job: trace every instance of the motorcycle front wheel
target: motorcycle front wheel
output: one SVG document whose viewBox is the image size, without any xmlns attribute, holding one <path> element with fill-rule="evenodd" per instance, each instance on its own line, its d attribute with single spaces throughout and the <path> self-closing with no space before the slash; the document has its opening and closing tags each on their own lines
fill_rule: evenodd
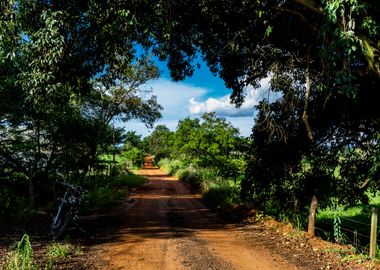
<svg viewBox="0 0 380 270">
<path fill-rule="evenodd" d="M 70 214 L 66 212 L 59 217 L 55 223 L 53 218 L 53 220 L 50 226 L 49 235 L 53 240 L 56 240 L 63 236 L 70 222 Z"/>
</svg>

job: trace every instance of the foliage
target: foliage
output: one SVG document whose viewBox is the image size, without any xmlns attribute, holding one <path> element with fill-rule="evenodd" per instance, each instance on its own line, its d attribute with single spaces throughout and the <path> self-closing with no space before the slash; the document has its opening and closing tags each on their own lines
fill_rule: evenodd
<svg viewBox="0 0 380 270">
<path fill-rule="evenodd" d="M 144 138 L 143 142 L 146 147 L 146 152 L 151 154 L 154 155 L 155 162 L 159 162 L 162 158 L 167 158 L 171 155 L 172 151 L 172 147 L 174 138 L 174 134 L 167 127 L 163 125 L 158 125 L 150 135 Z"/>
<path fill-rule="evenodd" d="M 253 145 L 250 150 L 246 175 L 242 188 L 243 199 L 261 206 L 269 201 L 281 212 L 283 208 L 294 216 L 303 212 L 309 203 L 311 196 L 316 195 L 322 206 L 329 204 L 331 195 L 351 203 L 358 199 L 365 200 L 365 191 L 379 186 L 379 157 L 378 138 L 380 118 L 375 100 L 379 100 L 380 63 L 379 58 L 379 6 L 376 1 L 343 1 L 339 0 L 319 1 L 240 1 L 222 0 L 194 1 L 181 3 L 168 0 L 140 4 L 144 9 L 136 15 L 143 17 L 149 14 L 151 24 L 147 24 L 145 29 L 155 37 L 151 41 L 154 53 L 167 61 L 173 80 L 181 80 L 193 74 L 199 53 L 213 72 L 224 80 L 227 87 L 232 89 L 231 101 L 238 106 L 243 102 L 247 89 L 258 88 L 263 77 L 269 79 L 268 97 L 256 107 L 258 112 L 252 136 Z M 184 154 L 192 151 L 197 158 L 203 150 L 214 152 L 213 144 L 202 146 L 197 139 L 193 142 L 184 140 Z M 200 125 L 197 121 L 187 120 L 182 134 L 187 137 L 187 130 Z M 207 156 L 196 161 L 202 165 L 211 164 Z M 303 166 L 305 160 L 311 165 L 307 171 Z M 340 169 L 339 177 L 333 174 Z M 280 98 L 273 101 L 273 95 Z M 202 133 L 195 133 L 191 139 Z M 285 197 L 286 203 L 280 203 Z"/>
<path fill-rule="evenodd" d="M 184 163 L 182 161 L 178 160 L 172 160 L 165 158 L 166 159 L 162 159 L 158 162 L 158 166 L 161 168 L 170 175 L 175 175 L 179 169 L 183 168 L 184 167 Z"/>
<path fill-rule="evenodd" d="M 138 187 L 145 183 L 148 180 L 144 177 L 130 173 L 126 174 L 122 173 L 111 179 L 103 175 L 93 176 L 93 180 L 95 184 L 93 188 L 89 192 L 85 194 L 85 207 L 88 211 L 93 208 L 100 208 L 117 204 L 126 194 L 130 189 Z"/>
<path fill-rule="evenodd" d="M 124 197 L 127 191 L 128 190 L 118 190 L 108 185 L 109 186 L 105 186 L 95 187 L 90 192 L 86 194 L 85 198 L 86 202 L 86 206 L 90 208 L 100 207 L 104 207 L 116 204 Z"/>
<path fill-rule="evenodd" d="M 125 150 L 122 152 L 123 158 L 124 156 L 126 160 L 129 168 L 135 167 L 140 168 L 142 167 L 144 160 L 144 155 L 141 149 L 135 147 L 131 147 L 127 150 Z"/>
<path fill-rule="evenodd" d="M 151 95 L 145 85 L 150 80 L 158 77 L 158 70 L 150 59 L 148 50 L 142 50 L 137 54 L 135 44 L 142 36 L 128 28 L 134 23 L 127 11 L 122 12 L 117 5 L 100 1 L 93 1 L 80 3 L 76 1 L 14 1 L 8 0 L 1 3 L 0 22 L 0 176 L 1 185 L 11 197 L 19 190 L 24 192 L 20 196 L 29 199 L 30 206 L 34 207 L 36 197 L 42 206 L 46 203 L 40 199 L 51 200 L 52 188 L 58 172 L 82 184 L 87 172 L 99 166 L 99 156 L 105 153 L 114 153 L 118 151 L 117 146 L 123 139 L 122 129 L 113 127 L 116 119 L 124 122 L 134 119 L 139 119 L 150 127 L 159 117 L 161 108 L 155 97 Z M 119 28 L 127 20 L 128 29 Z M 113 21 L 107 20 L 108 16 L 113 16 Z"/>
<path fill-rule="evenodd" d="M 147 180 L 146 178 L 139 175 L 132 174 L 124 175 L 126 174 L 116 177 L 116 178 L 114 181 L 114 185 L 117 186 L 125 186 L 129 188 L 130 189 L 138 187 L 147 182 Z"/>
<path fill-rule="evenodd" d="M 33 263 L 33 251 L 29 238 L 28 234 L 24 234 L 20 241 L 16 242 L 13 247 L 13 251 L 9 257 L 8 256 L 7 261 L 6 270 L 28 270 L 35 269 L 35 267 Z"/>
<path fill-rule="evenodd" d="M 235 187 L 230 185 L 229 183 L 223 182 L 217 182 L 215 183 L 211 182 L 203 192 L 203 196 L 207 205 L 212 208 L 226 207 L 230 205 L 239 204 L 240 202 L 239 190 Z"/>
<path fill-rule="evenodd" d="M 121 151 L 121 155 L 126 159 L 127 166 L 130 168 L 135 167 L 139 168 L 142 167 L 144 160 L 143 143 L 141 139 L 141 136 L 137 135 L 134 131 L 130 131 L 126 133 L 124 140 L 124 144 Z"/>
</svg>

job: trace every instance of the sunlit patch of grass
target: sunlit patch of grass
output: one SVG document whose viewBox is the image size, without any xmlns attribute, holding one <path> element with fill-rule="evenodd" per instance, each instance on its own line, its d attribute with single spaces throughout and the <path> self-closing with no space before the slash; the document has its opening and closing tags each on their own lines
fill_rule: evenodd
<svg viewBox="0 0 380 270">
<path fill-rule="evenodd" d="M 82 254 L 81 248 L 78 246 L 73 245 L 69 243 L 52 242 L 47 246 L 47 250 L 46 252 L 49 258 L 54 259 L 66 258 L 72 255 L 78 255 Z"/>
</svg>

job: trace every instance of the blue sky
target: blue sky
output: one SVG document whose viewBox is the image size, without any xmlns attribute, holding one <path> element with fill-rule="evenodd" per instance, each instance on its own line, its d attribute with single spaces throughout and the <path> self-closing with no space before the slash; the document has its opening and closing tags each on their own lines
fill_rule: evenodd
<svg viewBox="0 0 380 270">
<path fill-rule="evenodd" d="M 247 98 L 241 108 L 236 109 L 234 105 L 230 104 L 229 97 L 232 91 L 225 87 L 223 80 L 214 76 L 209 70 L 205 63 L 201 63 L 200 69 L 196 69 L 193 76 L 180 82 L 172 82 L 170 78 L 169 72 L 165 63 L 157 61 L 157 64 L 161 72 L 161 77 L 148 83 L 147 87 L 151 89 L 153 95 L 156 95 L 159 103 L 163 106 L 162 117 L 155 125 L 164 124 L 171 130 L 175 130 L 179 120 L 189 116 L 193 118 L 200 117 L 203 113 L 215 111 L 218 116 L 226 118 L 234 126 L 238 128 L 242 136 L 249 136 L 253 125 L 254 115 L 254 107 L 265 95 L 267 87 L 267 80 L 262 80 L 262 87 L 258 89 L 247 89 Z M 147 129 L 144 124 L 138 121 L 131 121 L 122 125 L 127 130 L 131 130 L 144 137 L 148 135 L 154 129 Z"/>
</svg>

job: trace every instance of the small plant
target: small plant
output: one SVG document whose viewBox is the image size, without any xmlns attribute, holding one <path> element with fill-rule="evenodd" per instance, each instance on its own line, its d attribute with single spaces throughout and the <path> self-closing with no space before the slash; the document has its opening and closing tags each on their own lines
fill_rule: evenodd
<svg viewBox="0 0 380 270">
<path fill-rule="evenodd" d="M 69 244 L 67 243 L 63 243 L 53 242 L 47 246 L 47 254 L 50 258 L 55 259 L 59 258 L 63 258 L 67 257 L 71 254 L 72 254 L 73 247 Z"/>
<path fill-rule="evenodd" d="M 35 269 L 35 266 L 33 264 L 32 255 L 33 257 L 33 252 L 29 237 L 27 234 L 24 234 L 20 241 L 16 242 L 13 246 L 13 250 L 10 255 L 7 261 L 6 270 L 28 270 Z"/>
</svg>

